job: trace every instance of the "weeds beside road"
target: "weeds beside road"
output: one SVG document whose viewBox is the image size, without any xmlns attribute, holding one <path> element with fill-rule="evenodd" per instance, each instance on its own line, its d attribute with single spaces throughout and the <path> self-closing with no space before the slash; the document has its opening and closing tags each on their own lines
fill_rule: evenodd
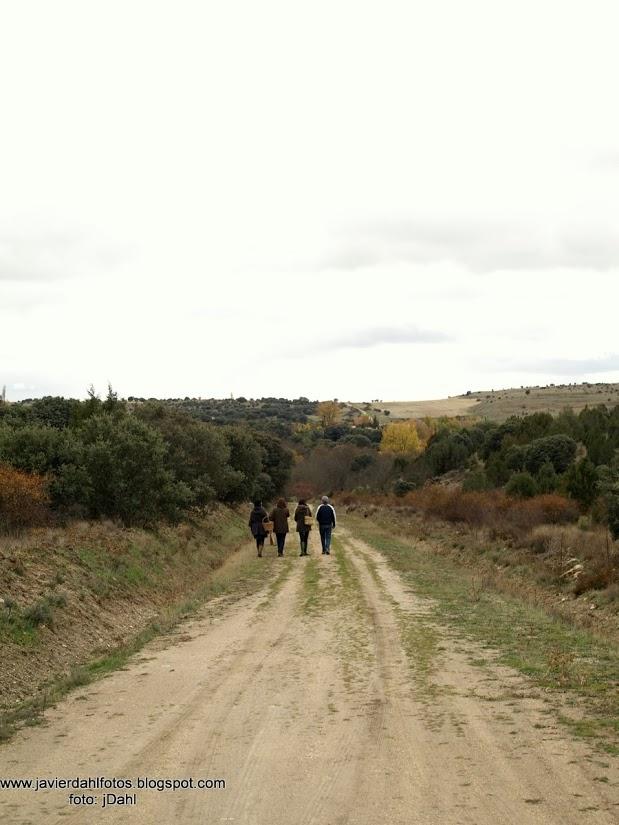
<svg viewBox="0 0 619 825">
<path fill-rule="evenodd" d="M 582 701 L 575 701 L 571 712 L 561 710 L 561 720 L 577 734 L 591 739 L 610 753 L 619 753 L 619 651 L 615 639 L 603 637 L 550 610 L 538 601 L 527 601 L 524 590 L 510 594 L 494 586 L 495 581 L 475 566 L 475 556 L 463 554 L 457 557 L 440 551 L 430 538 L 406 537 L 403 524 L 398 531 L 393 517 L 367 519 L 349 516 L 355 533 L 384 555 L 415 593 L 432 599 L 432 620 L 452 627 L 456 632 L 482 643 L 492 651 L 487 659 L 482 657 L 475 662 L 482 668 L 491 660 L 515 668 L 530 678 L 544 693 L 551 705 L 555 691 L 567 692 Z"/>
</svg>

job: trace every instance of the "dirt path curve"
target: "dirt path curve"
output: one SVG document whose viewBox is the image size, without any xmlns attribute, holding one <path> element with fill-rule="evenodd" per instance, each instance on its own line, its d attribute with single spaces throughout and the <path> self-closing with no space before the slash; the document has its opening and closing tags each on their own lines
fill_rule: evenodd
<svg viewBox="0 0 619 825">
<path fill-rule="evenodd" d="M 122 671 L 77 692 L 48 714 L 46 726 L 26 729 L 0 751 L 0 778 L 68 777 L 224 779 L 225 789 L 164 791 L 148 790 L 115 791 L 137 795 L 136 805 L 102 805 L 103 790 L 92 791 L 99 803 L 89 808 L 68 805 L 68 791 L 0 791 L 0 821 L 9 825 L 128 823 L 136 825 L 214 825 L 219 822 L 246 825 L 454 825 L 616 823 L 619 819 L 619 775 L 584 746 L 569 739 L 550 722 L 545 703 L 528 691 L 526 681 L 507 669 L 480 670 L 469 661 L 476 651 L 446 630 L 428 624 L 427 605 L 408 591 L 380 555 L 339 527 L 336 553 L 322 557 L 314 544 L 312 559 L 296 558 L 296 542 L 290 541 L 289 558 L 263 560 L 274 568 L 273 584 L 263 592 L 231 604 L 212 602 L 197 619 L 184 624 L 175 636 L 154 641 Z"/>
</svg>

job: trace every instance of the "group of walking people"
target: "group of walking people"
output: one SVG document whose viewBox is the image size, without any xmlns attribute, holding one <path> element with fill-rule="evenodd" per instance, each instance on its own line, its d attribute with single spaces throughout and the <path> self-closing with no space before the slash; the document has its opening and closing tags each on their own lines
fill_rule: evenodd
<svg viewBox="0 0 619 825">
<path fill-rule="evenodd" d="M 290 513 L 285 499 L 279 499 L 276 505 L 269 514 L 259 499 L 255 501 L 249 519 L 249 526 L 256 543 L 258 557 L 262 557 L 265 541 L 269 534 L 275 534 L 277 545 L 277 553 L 280 557 L 284 555 L 286 538 L 289 531 L 289 523 Z M 314 518 L 310 507 L 304 498 L 299 500 L 293 516 L 300 542 L 300 556 L 307 556 L 309 537 L 314 521 L 318 526 L 323 555 L 330 555 L 332 532 L 336 525 L 335 508 L 331 505 L 327 496 L 323 496 Z"/>
</svg>

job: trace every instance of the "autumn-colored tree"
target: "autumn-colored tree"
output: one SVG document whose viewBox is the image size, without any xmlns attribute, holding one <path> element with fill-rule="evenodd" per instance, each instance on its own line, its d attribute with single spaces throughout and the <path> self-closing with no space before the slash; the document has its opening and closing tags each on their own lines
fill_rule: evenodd
<svg viewBox="0 0 619 825">
<path fill-rule="evenodd" d="M 5 530 L 10 531 L 32 526 L 38 526 L 44 524 L 49 515 L 48 508 L 48 497 L 45 487 L 46 481 L 42 476 L 23 472 L 8 466 L 0 466 L 0 526 Z"/>
<path fill-rule="evenodd" d="M 339 404 L 335 401 L 325 401 L 318 404 L 317 413 L 324 428 L 325 427 L 332 426 L 340 420 L 341 413 Z"/>
<path fill-rule="evenodd" d="M 417 431 L 416 422 L 412 420 L 407 421 L 394 422 L 387 425 L 384 429 L 380 448 L 382 452 L 386 452 L 401 455 L 405 455 L 418 454 L 421 450 L 421 442 Z"/>
<path fill-rule="evenodd" d="M 428 416 L 427 416 L 422 419 L 416 421 L 415 423 L 418 435 L 421 443 L 421 447 L 424 448 L 436 433 L 438 428 L 435 420 Z"/>
</svg>

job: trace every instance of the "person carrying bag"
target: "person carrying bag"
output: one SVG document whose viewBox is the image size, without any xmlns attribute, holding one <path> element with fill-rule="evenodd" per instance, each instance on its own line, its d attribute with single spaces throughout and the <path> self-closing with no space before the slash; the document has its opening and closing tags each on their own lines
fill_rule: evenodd
<svg viewBox="0 0 619 825">
<path fill-rule="evenodd" d="M 300 556 L 308 556 L 308 545 L 309 535 L 313 522 L 312 513 L 310 508 L 304 499 L 300 499 L 294 514 L 294 518 L 297 526 L 296 529 L 299 534 L 301 552 Z"/>
</svg>

